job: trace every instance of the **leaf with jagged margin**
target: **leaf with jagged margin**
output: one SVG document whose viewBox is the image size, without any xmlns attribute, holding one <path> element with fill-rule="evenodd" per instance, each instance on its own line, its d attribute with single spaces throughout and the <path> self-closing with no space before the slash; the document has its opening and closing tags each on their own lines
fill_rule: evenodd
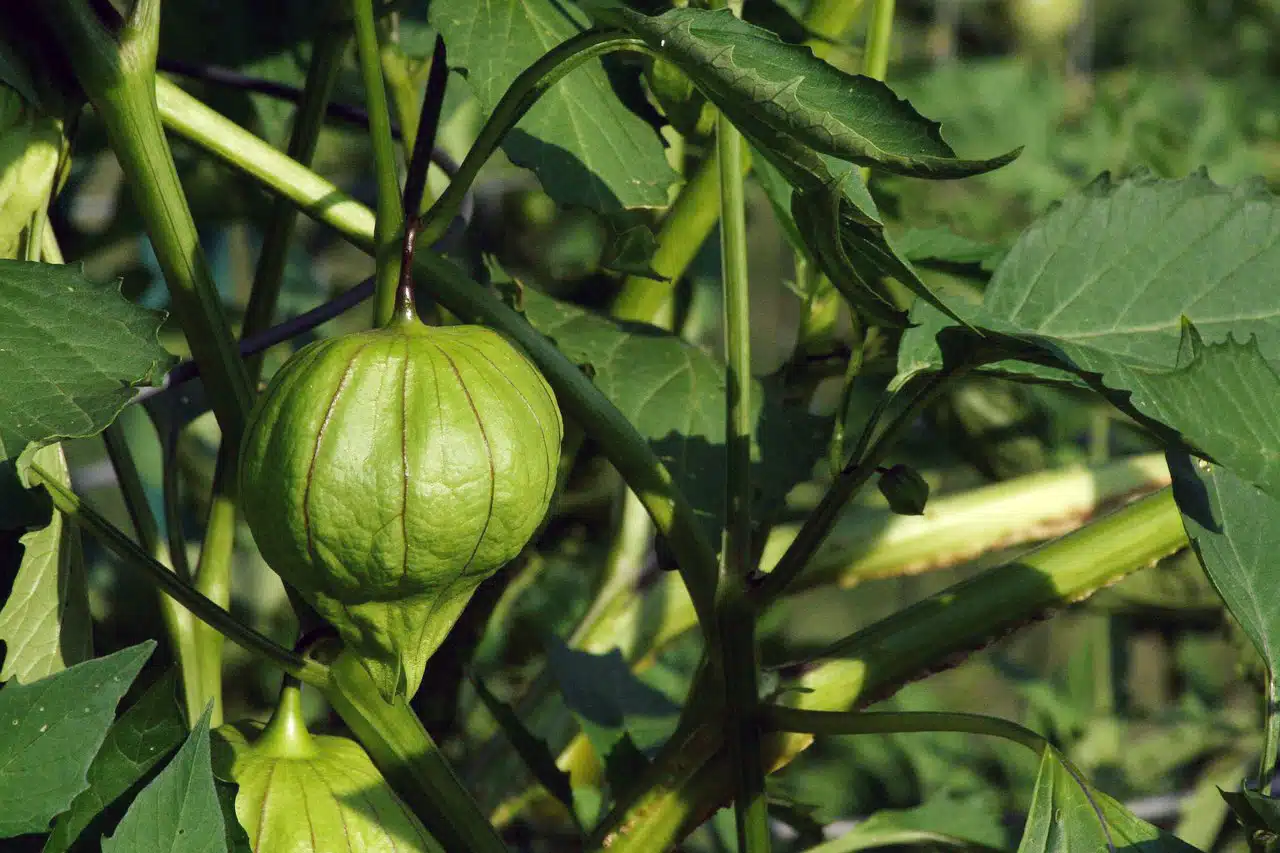
<svg viewBox="0 0 1280 853">
<path fill-rule="evenodd" d="M 1255 334 L 1265 359 L 1280 361 L 1280 289 L 1273 286 L 1275 269 L 1280 268 L 1280 202 L 1258 183 L 1222 188 L 1200 173 L 1181 180 L 1162 180 L 1143 173 L 1117 182 L 1105 174 L 1049 210 L 1021 234 L 993 275 L 979 307 L 957 302 L 952 306 L 973 326 L 1039 337 L 1056 344 L 1066 358 L 1098 373 L 1117 357 L 1154 371 L 1177 367 L 1183 317 L 1191 321 L 1207 341 L 1220 341 L 1233 331 L 1241 341 Z M 900 350 L 900 369 L 933 369 L 943 364 L 936 337 L 947 325 L 922 305 L 916 305 L 911 320 L 927 327 L 907 331 Z M 1038 366 L 1006 363 L 1000 367 L 1011 379 L 1021 372 L 1033 380 L 1044 373 Z"/>
<path fill-rule="evenodd" d="M 88 785 L 86 773 L 103 742 L 119 702 L 154 649 L 155 641 L 149 641 L 72 667 L 28 685 L 12 682 L 0 689 L 0 804 L 0 838 L 48 831 L 51 819 L 63 812 Z"/>
<path fill-rule="evenodd" d="M 1258 184 L 1222 189 L 1202 174 L 1174 182 L 1141 175 L 1115 184 L 1105 176 L 1028 227 L 997 270 L 979 306 L 955 304 L 969 324 L 990 333 L 985 343 L 1030 347 L 1051 363 L 1049 368 L 1003 360 L 996 365 L 1004 375 L 1044 380 L 1065 368 L 1104 393 L 1122 409 L 1168 428 L 1195 448 L 1271 494 L 1280 494 L 1280 382 L 1270 365 L 1280 358 L 1280 290 L 1274 287 L 1274 271 L 1280 263 L 1280 202 Z M 956 335 L 941 323 L 906 333 L 899 356 L 899 375 L 937 368 L 944 360 L 939 344 Z M 1202 336 L 1226 342 L 1204 344 Z"/>
<path fill-rule="evenodd" d="M 24 548 L 22 559 L 8 598 L 0 612 L 0 639 L 4 644 L 4 659 L 0 682 L 14 678 L 23 683 L 32 683 L 92 657 L 92 627 L 79 530 L 60 511 L 54 510 L 47 526 L 27 533 L 20 541 Z M 33 460 L 70 488 L 70 475 L 61 444 L 43 447 L 33 455 Z"/>
<path fill-rule="evenodd" d="M 561 204 L 579 204 L 607 214 L 626 208 L 662 208 L 668 204 L 668 190 L 677 177 L 667 161 L 661 140 L 652 127 L 622 104 L 599 60 L 593 60 L 550 87 L 506 137 L 501 146 L 511 161 L 534 171 L 546 192 Z M 551 49 L 585 29 L 588 21 L 577 8 L 550 0 L 436 0 L 430 4 L 429 21 L 444 37 L 451 65 L 462 70 L 485 111 L 491 112 L 513 80 Z"/>
<path fill-rule="evenodd" d="M 121 296 L 118 282 L 100 284 L 89 281 L 77 267 L 0 259 L 0 378 L 0 476 L 4 510 L 0 511 L 0 529 L 10 528 L 24 509 L 8 495 L 21 496 L 14 467 L 21 454 L 62 439 L 94 436 L 111 423 L 133 396 L 135 387 L 152 383 L 172 361 L 172 356 L 159 344 L 157 334 L 165 315 L 133 305 Z"/>
<path fill-rule="evenodd" d="M 675 9 L 656 17 L 645 16 L 610 0 L 594 0 L 586 5 L 600 21 L 626 29 L 646 41 L 650 48 L 683 69 L 738 128 L 766 145 L 776 136 L 788 136 L 820 153 L 906 175 L 936 179 L 964 177 L 990 171 L 1013 161 L 1018 151 L 983 160 L 961 160 L 942 138 L 939 125 L 924 118 L 880 80 L 844 73 L 814 56 L 809 48 L 785 42 L 767 30 L 738 19 L 729 10 Z"/>
</svg>

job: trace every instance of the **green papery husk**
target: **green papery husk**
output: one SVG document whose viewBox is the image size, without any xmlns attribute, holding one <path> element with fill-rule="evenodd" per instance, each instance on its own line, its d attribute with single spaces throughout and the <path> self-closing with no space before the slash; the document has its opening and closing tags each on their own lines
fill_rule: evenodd
<svg viewBox="0 0 1280 853">
<path fill-rule="evenodd" d="M 238 785 L 235 803 L 236 818 L 244 829 L 254 853 L 326 853 L 338 850 L 355 850 L 364 853 L 441 853 L 441 848 L 394 791 L 359 744 L 347 738 L 309 735 L 302 725 L 296 688 L 286 688 L 277 712 L 265 730 L 257 723 L 245 722 L 224 726 L 214 731 L 213 754 L 215 775 Z"/>
</svg>

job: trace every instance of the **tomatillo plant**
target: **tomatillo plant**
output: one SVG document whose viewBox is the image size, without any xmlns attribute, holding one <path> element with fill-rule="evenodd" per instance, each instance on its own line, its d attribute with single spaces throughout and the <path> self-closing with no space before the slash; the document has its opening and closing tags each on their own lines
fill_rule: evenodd
<svg viewBox="0 0 1280 853">
<path fill-rule="evenodd" d="M 855 850 L 891 845 L 1027 851 L 1268 849 L 1280 831 L 1272 790 L 1280 739 L 1274 554 L 1280 546 L 1280 298 L 1274 285 L 1280 210 L 1266 180 L 1222 185 L 1191 169 L 1224 148 L 1255 164 L 1256 122 L 1229 139 L 1188 139 L 1146 120 L 1116 122 L 1115 86 L 1099 86 L 1062 127 L 1026 118 L 1069 101 L 1044 67 L 967 62 L 918 71 L 916 3 L 639 3 L 612 0 L 394 3 L 334 0 L 268 22 L 247 2 L 225 3 L 230 30 L 180 4 L 50 1 L 0 21 L 0 551 L 11 582 L 0 610 L 0 838 L 50 851 L 500 851 Z M 1027 95 L 1017 122 L 988 121 L 991 91 Z M 1172 813 L 1141 816 L 1121 799 L 1183 792 Z M 999 22 L 1044 49 L 1026 2 Z M 1035 144 L 1086 129 L 1112 145 Z M 125 191 L 95 225 L 88 214 L 117 182 Z M 1037 764 L 992 746 L 980 734 L 1029 747 Z M 1245 120 L 1219 104 L 1204 133 Z"/>
</svg>

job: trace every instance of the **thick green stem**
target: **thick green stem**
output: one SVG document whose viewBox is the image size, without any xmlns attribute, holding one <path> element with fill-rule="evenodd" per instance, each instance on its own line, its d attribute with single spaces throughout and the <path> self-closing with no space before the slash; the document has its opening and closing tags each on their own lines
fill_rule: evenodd
<svg viewBox="0 0 1280 853">
<path fill-rule="evenodd" d="M 473 853 L 507 853 L 506 847 L 468 792 L 464 788 L 416 715 L 401 698 L 387 704 L 373 684 L 364 665 L 344 651 L 331 666 L 332 680 L 322 690 L 332 706 L 365 747 L 392 784 L 446 850 Z"/>
<path fill-rule="evenodd" d="M 676 284 L 695 257 L 717 223 L 720 213 L 719 200 L 720 160 L 713 148 L 682 188 L 663 220 L 656 237 L 657 246 L 651 261 L 652 269 L 667 280 L 660 281 L 639 276 L 628 276 L 623 282 L 611 306 L 611 313 L 620 319 L 651 323 L 667 327 L 671 324 L 672 298 Z M 750 159 L 748 151 L 744 150 L 740 162 L 743 175 L 749 171 Z"/>
<path fill-rule="evenodd" d="M 649 52 L 644 40 L 624 35 L 617 31 L 587 30 L 552 48 L 513 80 L 494 108 L 447 188 L 424 215 L 419 240 L 425 245 L 433 244 L 442 236 L 461 207 L 462 201 L 483 166 L 497 149 L 508 133 L 547 90 L 566 75 L 584 63 L 619 50 Z"/>
<path fill-rule="evenodd" d="M 505 333 L 523 347 L 554 388 L 560 405 L 599 443 L 615 467 L 640 498 L 675 555 L 702 622 L 710 620 L 717 568 L 715 553 L 684 495 L 676 487 L 669 472 L 623 414 L 602 395 L 589 378 L 522 317 L 463 273 L 452 262 L 431 252 L 418 250 L 414 269 L 442 304 L 466 322 L 485 323 Z M 296 203 L 304 212 L 333 227 L 355 245 L 367 251 L 373 250 L 373 216 L 367 208 L 344 195 L 332 184 L 176 88 L 160 80 L 157 87 L 161 111 L 168 126 Z"/>
<path fill-rule="evenodd" d="M 1079 601 L 1099 589 L 1184 547 L 1187 539 L 1170 489 L 1163 489 L 1082 530 L 1032 552 L 1015 561 L 954 586 L 873 625 L 825 651 L 824 656 L 840 656 L 816 667 L 795 683 L 793 706 L 810 710 L 847 711 L 881 698 L 906 682 L 945 665 L 954 665 L 966 654 L 1042 616 L 1047 611 Z M 658 757 L 657 766 L 699 767 L 695 774 L 681 774 L 679 786 L 655 791 L 611 819 L 620 829 L 611 839 L 611 852 L 667 849 L 679 835 L 728 801 L 734 787 L 720 737 L 681 742 Z M 778 735 L 765 741 L 766 755 L 774 769 L 784 766 L 811 743 L 811 735 Z"/>
<path fill-rule="evenodd" d="M 36 464 L 31 469 L 33 484 L 43 484 L 49 492 L 53 505 L 79 526 L 95 536 L 107 548 L 123 560 L 125 564 L 146 574 L 149 580 L 199 619 L 248 651 L 259 656 L 305 683 L 324 689 L 329 680 L 329 669 L 314 661 L 303 658 L 241 623 L 225 610 L 215 605 L 146 552 L 125 534 L 92 509 L 83 503 L 80 498 Z"/>
<path fill-rule="evenodd" d="M 863 5 L 863 0 L 811 0 L 804 16 L 803 23 L 817 38 L 810 39 L 808 43 L 819 57 L 825 57 L 830 49 L 831 43 L 839 40 L 848 29 Z"/>
<path fill-rule="evenodd" d="M 1066 469 L 1042 472 L 931 500 L 925 516 L 898 516 L 885 509 L 847 508 L 804 573 L 785 590 L 788 595 L 829 583 L 849 587 L 867 580 L 948 569 L 988 553 L 1045 540 L 1077 530 L 1094 517 L 1127 501 L 1169 485 L 1169 476 L 1163 453 L 1154 453 L 1092 467 L 1076 466 Z M 638 669 L 647 666 L 664 647 L 698 625 L 694 611 L 680 580 L 665 575 L 637 596 L 615 597 L 574 639 L 575 647 L 601 654 L 617 649 Z M 572 772 L 574 786 L 598 785 L 602 770 L 584 736 L 578 735 L 562 750 L 557 763 Z M 761 566 L 774 565 L 799 533 L 800 524 L 776 526 L 765 546 Z M 511 816 L 522 800 L 513 797 L 494 814 Z"/>
<path fill-rule="evenodd" d="M 747 575 L 752 571 L 751 390 L 750 311 L 741 135 L 723 113 L 717 119 L 725 347 L 727 356 L 726 415 L 726 522 L 717 597 L 717 647 L 724 686 L 724 704 L 731 758 L 736 779 L 735 816 L 739 849 L 745 853 L 767 853 L 771 848 L 758 720 L 758 663 L 754 614 L 746 599 Z"/>
<path fill-rule="evenodd" d="M 400 277 L 400 256 L 398 236 L 403 225 L 403 213 L 400 202 L 400 189 L 386 92 L 380 61 L 377 30 L 373 12 L 373 0 L 351 0 L 360 68 L 365 90 L 371 140 L 374 154 L 377 189 L 376 221 L 374 236 L 375 278 L 374 325 L 379 328 L 389 323 L 395 315 L 396 293 Z"/>
<path fill-rule="evenodd" d="M 172 308 L 181 323 L 194 358 L 198 365 L 224 436 L 238 442 L 252 399 L 250 385 L 213 282 L 157 111 L 155 64 L 159 25 L 159 0 L 138 0 L 116 41 L 96 18 L 89 3 L 78 0 L 53 0 L 40 6 L 62 44 L 78 80 L 104 124 L 112 148 L 136 202 L 169 289 Z"/>
</svg>

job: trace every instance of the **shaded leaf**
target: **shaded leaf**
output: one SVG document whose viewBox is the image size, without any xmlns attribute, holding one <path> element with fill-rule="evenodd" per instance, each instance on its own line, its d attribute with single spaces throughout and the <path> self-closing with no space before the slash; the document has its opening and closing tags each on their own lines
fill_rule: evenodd
<svg viewBox="0 0 1280 853">
<path fill-rule="evenodd" d="M 182 747 L 162 772 L 139 794 L 112 836 L 103 839 L 102 853 L 222 853 L 227 850 L 222 815 L 215 790 L 210 758 L 209 708 L 205 711 Z"/>
<path fill-rule="evenodd" d="M 1173 479 L 1173 490 L 1188 537 L 1209 579 L 1258 652 L 1269 672 L 1275 675 L 1280 664 L 1280 578 L 1274 570 L 1275 555 L 1280 552 L 1280 500 L 1263 492 L 1223 466 L 1194 461 L 1183 453 L 1169 453 L 1169 466 Z"/>
<path fill-rule="evenodd" d="M 642 750 L 656 745 L 673 730 L 679 707 L 663 694 L 638 679 L 617 649 L 602 655 L 572 649 L 552 635 L 547 646 L 548 665 L 568 708 L 579 722 L 598 755 L 608 757 L 624 737 L 629 737 L 633 745 Z"/>
<path fill-rule="evenodd" d="M 176 670 L 172 670 L 154 684 L 111 727 L 87 772 L 88 788 L 77 796 L 67 811 L 59 815 L 44 848 L 44 853 L 60 853 L 69 849 L 79 836 L 104 810 L 132 788 L 182 743 L 187 734 L 185 719 L 176 694 L 179 682 Z"/>
<path fill-rule="evenodd" d="M 3 668 L 0 672 L 0 682 L 13 678 L 28 684 L 92 657 L 92 628 L 79 530 L 55 509 L 47 526 L 27 533 L 20 541 L 24 548 L 22 559 L 9 596 L 0 612 L 0 639 L 5 645 Z M 41 466 L 69 486 L 70 477 L 61 445 L 51 445 L 40 449 L 32 456 Z"/>
<path fill-rule="evenodd" d="M 979 265 L 985 269 L 992 267 L 1007 253 L 1007 247 L 969 238 L 942 227 L 908 228 L 895 235 L 894 244 L 901 255 L 911 262 L 939 262 L 958 265 Z"/>
<path fill-rule="evenodd" d="M 595 384 L 649 442 L 683 490 L 714 541 L 718 542 L 724 501 L 725 382 L 723 365 L 700 349 L 654 326 L 619 322 L 529 289 L 524 291 L 524 312 L 531 325 L 551 338 L 572 362 L 591 367 Z M 821 437 L 827 421 L 782 403 L 768 385 L 756 383 L 752 401 L 757 427 L 753 459 L 757 466 L 752 476 L 761 489 L 756 504 L 762 521 L 796 483 L 808 479 L 815 459 L 823 451 Z"/>
<path fill-rule="evenodd" d="M 521 759 L 537 781 L 569 810 L 569 814 L 574 814 L 573 792 L 569 774 L 558 767 L 548 744 L 525 726 L 511 706 L 496 697 L 479 678 L 472 677 L 472 683 L 480 699 L 503 731 Z"/>
<path fill-rule="evenodd" d="M 1130 853 L 1194 853 L 1195 848 L 1135 816 L 1118 802 L 1090 786 L 1082 787 L 1082 781 L 1069 771 L 1055 751 L 1050 748 L 1044 751 L 1022 840 L 1018 849 L 1019 853 L 1095 853 L 1107 850 L 1123 851 Z"/>
<path fill-rule="evenodd" d="M 118 703 L 155 647 L 154 641 L 148 641 L 105 657 L 89 660 L 29 685 L 10 683 L 0 690 L 0 793 L 0 838 L 48 831 L 50 821 L 68 807 L 75 797 L 87 787 L 86 772 L 104 740 Z"/>
<path fill-rule="evenodd" d="M 873 164 L 892 172 L 935 178 L 966 176 L 992 170 L 1010 162 L 1017 152 L 986 160 L 962 160 L 942 138 L 939 125 L 924 118 L 879 80 L 846 74 L 814 56 L 809 48 L 786 43 L 767 30 L 738 19 L 729 10 L 675 9 L 655 18 L 636 13 L 615 2 L 598 1 L 587 4 L 600 20 L 631 30 L 665 58 L 682 68 L 735 125 L 767 149 L 774 137 L 787 136 L 820 153 L 861 164 Z"/>
<path fill-rule="evenodd" d="M 655 271 L 652 266 L 652 260 L 657 247 L 657 241 L 652 231 L 647 226 L 639 225 L 624 229 L 614 235 L 606 248 L 600 263 L 604 268 L 627 275 L 636 275 L 656 280 L 666 281 L 670 280 Z"/>
<path fill-rule="evenodd" d="M 254 853 L 246 832 L 239 822 L 235 812 L 235 801 L 238 790 L 238 786 L 231 782 L 221 780 L 215 776 L 215 791 L 222 816 L 223 824 L 227 839 L 229 853 Z"/>
<path fill-rule="evenodd" d="M 559 203 L 583 205 L 602 212 L 639 207 L 666 207 L 668 188 L 677 177 L 666 161 L 662 143 L 653 128 L 623 106 L 615 94 L 599 60 L 576 69 L 546 92 L 503 141 L 503 149 L 512 162 L 535 171 L 547 192 Z M 430 5 L 429 22 L 445 37 L 450 61 L 463 70 L 482 107 L 491 112 L 514 78 L 550 50 L 586 28 L 587 19 L 571 5 L 548 0 L 439 0 Z"/>
<path fill-rule="evenodd" d="M 1263 832 L 1272 835 L 1280 835 L 1280 801 L 1254 790 L 1244 790 L 1239 792 L 1220 791 L 1221 795 L 1237 818 L 1245 828 L 1253 832 Z"/>
</svg>

